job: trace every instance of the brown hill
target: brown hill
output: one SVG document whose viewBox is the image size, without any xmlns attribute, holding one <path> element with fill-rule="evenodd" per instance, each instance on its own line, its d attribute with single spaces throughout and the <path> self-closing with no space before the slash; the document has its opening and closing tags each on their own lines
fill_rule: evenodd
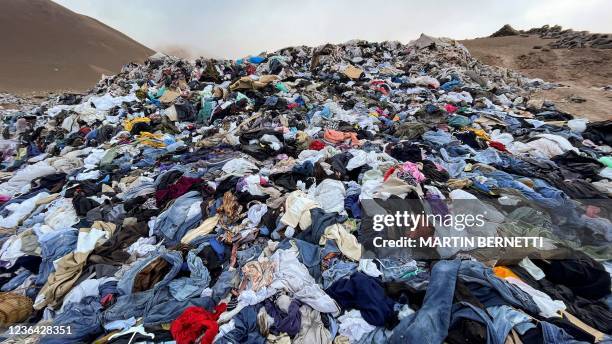
<svg viewBox="0 0 612 344">
<path fill-rule="evenodd" d="M 596 49 L 588 47 L 576 49 L 552 49 L 547 45 L 555 40 L 541 38 L 536 35 L 519 35 L 515 36 L 479 38 L 461 41 L 468 49 L 472 55 L 487 64 L 513 69 L 533 78 L 540 78 L 547 81 L 560 83 L 566 87 L 542 91 L 535 97 L 555 101 L 559 109 L 575 115 L 589 118 L 593 120 L 602 120 L 612 118 L 612 91 L 603 88 L 612 84 L 612 49 Z"/>
<path fill-rule="evenodd" d="M 55 90 L 70 90 L 81 91 L 92 87 L 100 78 L 101 74 L 114 74 L 119 71 L 122 65 L 131 61 L 142 61 L 155 52 L 140 43 L 94 19 L 71 11 L 49 0 L 2 0 L 0 7 L 0 31 L 2 35 L 0 42 L 0 91 L 20 93 Z"/>
</svg>

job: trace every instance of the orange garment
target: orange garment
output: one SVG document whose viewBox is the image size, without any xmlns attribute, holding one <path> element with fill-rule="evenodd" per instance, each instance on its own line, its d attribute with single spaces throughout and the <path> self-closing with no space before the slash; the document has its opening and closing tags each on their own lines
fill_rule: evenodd
<svg viewBox="0 0 612 344">
<path fill-rule="evenodd" d="M 357 134 L 352 132 L 343 132 L 329 129 L 324 132 L 324 139 L 331 143 L 338 144 L 342 143 L 347 140 L 351 139 L 351 146 L 359 146 L 361 143 L 359 139 L 357 138 Z"/>
<path fill-rule="evenodd" d="M 502 266 L 497 266 L 493 268 L 493 270 L 494 274 L 498 277 L 504 279 L 510 277 L 520 280 L 520 279 L 516 274 L 506 267 Z"/>
</svg>

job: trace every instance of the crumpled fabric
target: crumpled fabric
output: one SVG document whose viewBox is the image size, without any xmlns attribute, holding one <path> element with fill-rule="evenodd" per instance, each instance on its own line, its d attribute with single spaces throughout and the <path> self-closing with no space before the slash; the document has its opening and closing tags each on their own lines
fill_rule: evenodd
<svg viewBox="0 0 612 344">
<path fill-rule="evenodd" d="M 34 306 L 35 309 L 41 309 L 48 305 L 55 306 L 68 291 L 70 291 L 75 282 L 80 275 L 90 253 L 100 243 L 109 238 L 114 230 L 114 225 L 110 224 L 106 225 L 97 221 L 91 228 L 84 228 L 80 230 L 78 235 L 76 249 L 55 262 L 56 270 L 50 274 L 48 279 L 41 289 L 35 301 Z"/>
<path fill-rule="evenodd" d="M 215 228 L 219 222 L 219 215 L 214 216 L 210 217 L 203 221 L 199 226 L 188 231 L 181 239 L 181 243 L 189 243 L 195 240 L 199 237 L 204 236 L 212 232 Z"/>
<path fill-rule="evenodd" d="M 215 343 L 224 344 L 246 343 L 253 344 L 265 344 L 265 338 L 260 333 L 257 326 L 257 312 L 254 306 L 248 306 L 239 311 L 232 319 L 234 323 L 234 329 L 233 329 L 216 340 Z"/>
<path fill-rule="evenodd" d="M 344 211 L 344 201 L 346 193 L 345 188 L 343 183 L 337 180 L 329 179 L 325 179 L 316 187 L 315 192 L 315 199 L 318 204 L 320 204 L 322 209 L 326 212 L 337 212 L 339 213 Z"/>
<path fill-rule="evenodd" d="M 279 291 L 284 291 L 290 293 L 297 299 L 304 304 L 306 304 L 322 313 L 331 313 L 335 314 L 340 310 L 333 299 L 323 291 L 310 275 L 307 268 L 298 260 L 296 250 L 277 250 L 269 259 L 276 264 L 276 269 L 273 280 L 268 289 L 269 293 L 274 294 Z"/>
<path fill-rule="evenodd" d="M 340 250 L 344 255 L 350 259 L 357 261 L 361 258 L 362 246 L 354 235 L 350 234 L 342 224 L 335 224 L 326 228 L 324 233 L 321 237 L 319 244 L 324 245 L 326 240 L 334 240 L 336 244 Z"/>
<path fill-rule="evenodd" d="M 297 190 L 288 195 L 285 201 L 285 212 L 280 221 L 285 224 L 292 227 L 297 228 L 298 226 L 303 229 L 308 228 L 311 224 L 310 210 L 318 207 L 318 203 L 316 201 L 309 199 L 307 195 L 301 191 Z"/>
<path fill-rule="evenodd" d="M 339 326 L 339 334 L 347 338 L 350 343 L 354 343 L 359 341 L 363 336 L 375 330 L 377 328 L 366 321 L 364 319 L 358 310 L 352 310 L 347 312 L 338 318 Z"/>
<path fill-rule="evenodd" d="M 374 326 L 384 326 L 394 315 L 393 309 L 394 301 L 386 296 L 383 288 L 377 280 L 360 272 L 355 272 L 349 278 L 341 279 L 332 284 L 326 291 L 343 309 L 358 309 L 364 319 L 370 324 Z"/>
<path fill-rule="evenodd" d="M 197 254 L 201 252 L 210 243 L 206 242 L 201 244 L 195 249 L 189 251 L 186 260 L 187 266 L 190 272 L 190 277 L 181 277 L 170 282 L 169 287 L 170 294 L 178 301 L 183 301 L 201 294 L 202 290 L 208 287 L 211 281 L 211 277 L 209 271 L 202 260 Z"/>
<path fill-rule="evenodd" d="M 28 165 L 14 173 L 12 177 L 7 181 L 1 184 L 0 185 L 0 195 L 6 195 L 13 196 L 18 193 L 24 193 L 29 191 L 31 181 L 44 176 L 56 173 L 57 171 L 54 167 L 49 165 L 45 160 L 31 165 Z"/>
<path fill-rule="evenodd" d="M 280 295 L 275 303 L 268 299 L 264 301 L 264 306 L 267 314 L 273 318 L 274 322 L 270 328 L 271 333 L 276 334 L 285 333 L 293 337 L 300 331 L 301 321 L 300 302 L 296 300 L 292 300 L 286 295 Z"/>
<path fill-rule="evenodd" d="M 301 321 L 299 333 L 294 337 L 292 343 L 297 344 L 322 344 L 329 343 L 332 339 L 330 332 L 324 325 L 322 321 L 320 312 L 317 311 L 306 305 L 300 306 Z"/>
<path fill-rule="evenodd" d="M 190 191 L 176 199 L 172 205 L 157 218 L 153 229 L 154 233 L 162 236 L 172 241 L 179 241 L 193 225 L 200 221 L 201 217 L 200 205 L 202 198 L 198 192 L 194 191 Z"/>
<path fill-rule="evenodd" d="M 244 276 L 243 284 L 250 284 L 250 289 L 257 291 L 264 287 L 267 287 L 271 283 L 273 279 L 273 275 L 276 267 L 274 263 L 265 258 L 261 261 L 252 261 L 248 262 L 242 267 L 242 271 Z"/>
<path fill-rule="evenodd" d="M 325 130 L 324 137 L 326 141 L 336 144 L 340 144 L 346 141 L 350 141 L 350 146 L 359 146 L 361 143 L 359 139 L 357 138 L 357 134 L 352 132 L 342 132 L 334 130 L 329 129 Z"/>
<path fill-rule="evenodd" d="M 217 320 L 221 314 L 227 309 L 227 304 L 221 303 L 211 312 L 199 307 L 189 307 L 175 320 L 171 324 L 170 331 L 177 344 L 190 344 L 195 343 L 198 338 L 200 338 L 199 343 L 206 344 L 212 343 L 219 330 L 219 326 Z"/>
</svg>

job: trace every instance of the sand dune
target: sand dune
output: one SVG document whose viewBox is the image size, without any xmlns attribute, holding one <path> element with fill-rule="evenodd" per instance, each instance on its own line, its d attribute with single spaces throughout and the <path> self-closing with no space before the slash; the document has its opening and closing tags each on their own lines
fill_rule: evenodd
<svg viewBox="0 0 612 344">
<path fill-rule="evenodd" d="M 71 11 L 49 0 L 2 0 L 0 15 L 0 31 L 3 35 L 0 39 L 0 91 L 19 93 L 55 90 L 85 90 L 91 87 L 99 80 L 102 73 L 113 74 L 119 71 L 122 65 L 131 61 L 142 61 L 155 52 L 140 43 L 94 19 Z"/>
</svg>

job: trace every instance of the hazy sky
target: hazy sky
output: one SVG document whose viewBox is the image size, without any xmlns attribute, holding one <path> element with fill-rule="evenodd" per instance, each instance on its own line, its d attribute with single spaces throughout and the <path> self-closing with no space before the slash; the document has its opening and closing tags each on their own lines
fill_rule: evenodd
<svg viewBox="0 0 612 344">
<path fill-rule="evenodd" d="M 111 0 L 53 0 L 76 12 L 93 17 L 122 32 L 153 49 L 183 48 L 194 54 L 202 54 L 206 56 L 235 58 L 294 45 L 318 45 L 328 42 L 338 43 L 357 38 L 376 41 L 393 40 L 407 42 L 417 37 L 422 32 L 435 36 L 444 36 L 458 39 L 488 36 L 504 24 L 509 23 L 519 30 L 548 24 L 558 24 L 568 28 L 598 32 L 612 32 L 612 0 L 470 0 L 466 1 L 446 0 L 304 0 L 297 1 L 285 0 Z"/>
</svg>

